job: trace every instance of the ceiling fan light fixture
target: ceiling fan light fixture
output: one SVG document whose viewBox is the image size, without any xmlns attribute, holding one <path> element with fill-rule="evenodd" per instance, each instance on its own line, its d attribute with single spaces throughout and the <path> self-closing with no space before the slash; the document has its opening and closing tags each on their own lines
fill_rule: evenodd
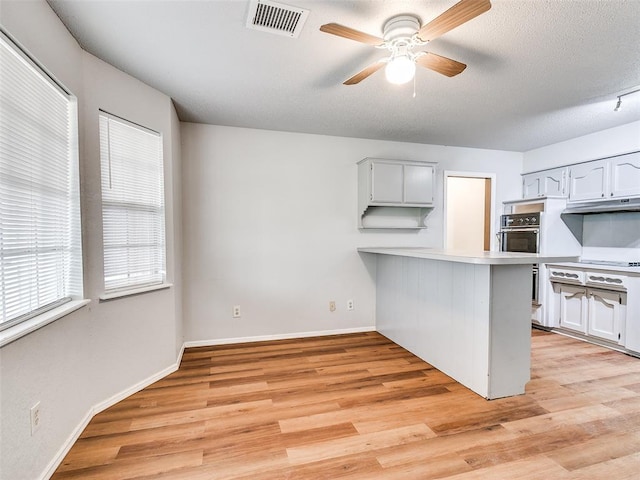
<svg viewBox="0 0 640 480">
<path fill-rule="evenodd" d="M 385 68 L 385 74 L 387 81 L 393 84 L 399 85 L 407 83 L 414 78 L 416 68 L 415 63 L 408 55 L 399 55 L 391 58 L 388 62 Z"/>
</svg>

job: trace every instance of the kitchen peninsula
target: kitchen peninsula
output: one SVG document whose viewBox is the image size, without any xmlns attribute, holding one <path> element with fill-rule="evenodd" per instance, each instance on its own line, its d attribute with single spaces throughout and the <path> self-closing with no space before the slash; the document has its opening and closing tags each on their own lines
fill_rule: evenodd
<svg viewBox="0 0 640 480">
<path fill-rule="evenodd" d="M 376 254 L 376 330 L 486 399 L 493 399 L 522 394 L 530 377 L 532 265 L 538 263 L 577 261 L 575 256 L 552 256 L 505 252 L 464 252 L 425 248 L 358 248 L 360 254 Z"/>
</svg>

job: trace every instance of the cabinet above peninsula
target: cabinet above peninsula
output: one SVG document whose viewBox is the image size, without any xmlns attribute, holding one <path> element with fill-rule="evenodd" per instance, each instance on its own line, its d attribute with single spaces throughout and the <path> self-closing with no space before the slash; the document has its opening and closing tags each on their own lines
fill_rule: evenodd
<svg viewBox="0 0 640 480">
<path fill-rule="evenodd" d="M 434 204 L 435 176 L 435 163 L 372 158 L 366 158 L 358 162 L 358 227 L 363 228 L 425 228 L 424 219 Z"/>
</svg>

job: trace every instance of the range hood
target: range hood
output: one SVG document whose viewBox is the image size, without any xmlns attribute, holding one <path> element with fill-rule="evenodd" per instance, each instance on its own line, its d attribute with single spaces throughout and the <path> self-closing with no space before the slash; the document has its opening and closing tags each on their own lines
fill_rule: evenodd
<svg viewBox="0 0 640 480">
<path fill-rule="evenodd" d="M 628 198 L 620 199 L 621 198 L 598 201 L 570 203 L 568 204 L 566 209 L 561 213 L 565 214 L 592 214 L 614 212 L 640 212 L 640 198 Z"/>
</svg>

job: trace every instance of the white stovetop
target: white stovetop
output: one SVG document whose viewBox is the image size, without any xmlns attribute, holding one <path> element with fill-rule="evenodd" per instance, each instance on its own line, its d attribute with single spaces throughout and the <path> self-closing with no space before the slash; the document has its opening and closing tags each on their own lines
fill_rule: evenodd
<svg viewBox="0 0 640 480">
<path fill-rule="evenodd" d="M 533 264 L 540 263 L 556 263 L 578 261 L 578 256 L 556 256 L 509 252 L 475 251 L 463 251 L 431 248 L 409 247 L 362 247 L 358 248 L 358 252 L 401 256 L 464 263 L 480 264 L 499 265 Z"/>
</svg>

